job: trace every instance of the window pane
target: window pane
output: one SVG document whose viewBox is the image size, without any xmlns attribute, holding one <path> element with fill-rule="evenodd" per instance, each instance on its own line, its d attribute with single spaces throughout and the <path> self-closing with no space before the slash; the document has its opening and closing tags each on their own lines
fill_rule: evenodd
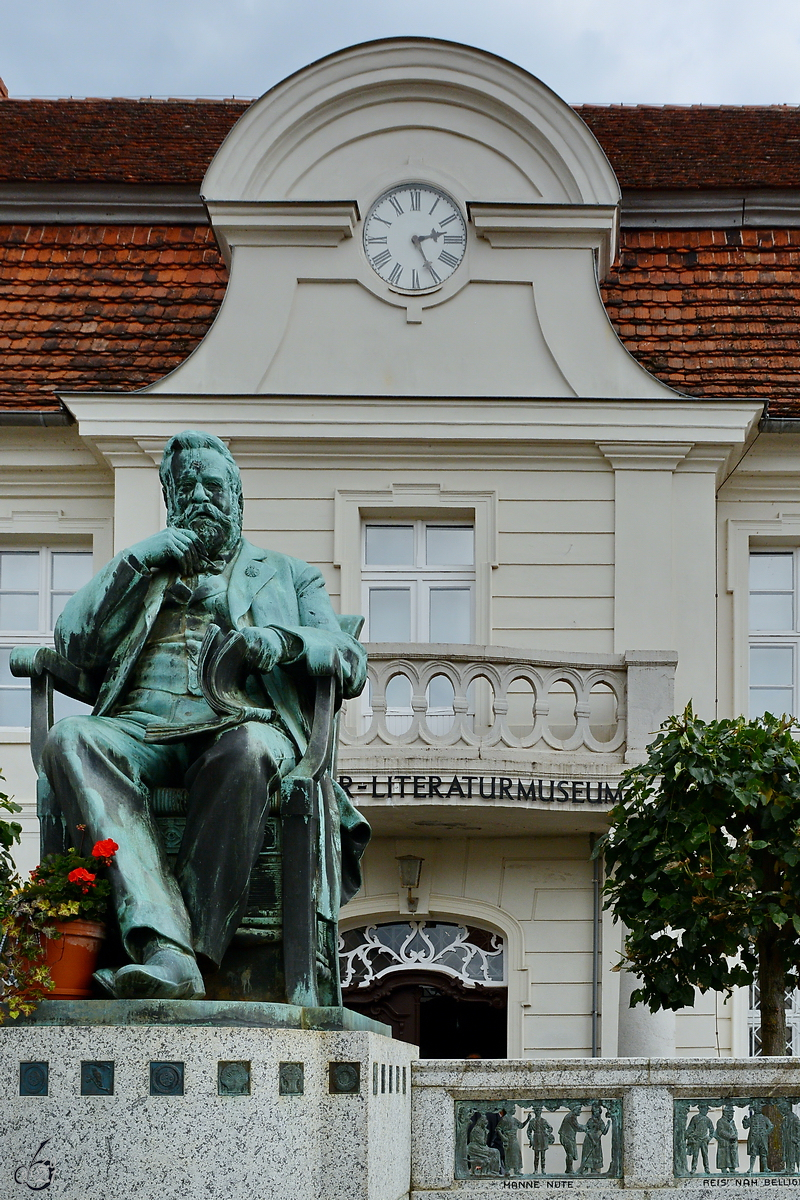
<svg viewBox="0 0 800 1200">
<path fill-rule="evenodd" d="M 750 686 L 762 685 L 791 687 L 793 683 L 793 652 L 791 646 L 779 646 L 773 647 L 753 646 L 750 653 Z"/>
<path fill-rule="evenodd" d="M 54 721 L 57 721 L 67 716 L 78 715 L 90 715 L 92 710 L 91 706 L 58 692 L 54 692 L 53 701 Z"/>
<path fill-rule="evenodd" d="M 790 552 L 781 554 L 752 554 L 750 560 L 750 589 L 755 590 L 791 590 L 793 586 L 793 556 Z"/>
<path fill-rule="evenodd" d="M 444 642 L 466 644 L 471 643 L 471 596 L 469 588 L 432 588 L 430 592 L 430 629 L 429 638 L 430 642 Z"/>
<path fill-rule="evenodd" d="M 793 689 L 787 688 L 750 688 L 750 717 L 756 717 L 768 712 L 776 716 L 781 716 L 785 713 L 791 714 L 793 706 Z"/>
<path fill-rule="evenodd" d="M 35 630 L 39 628 L 39 614 L 38 593 L 34 594 L 0 594 L 0 628 L 9 631 L 22 631 Z"/>
<path fill-rule="evenodd" d="M 30 727 L 30 694 L 29 687 L 24 685 L 11 688 L 0 687 L 0 726 Z"/>
<path fill-rule="evenodd" d="M 427 701 L 429 709 L 442 709 L 452 711 L 455 692 L 452 684 L 447 677 L 439 675 L 433 678 L 428 686 Z"/>
<path fill-rule="evenodd" d="M 407 588 L 371 588 L 369 594 L 369 640 L 377 642 L 411 642 L 411 590 Z"/>
<path fill-rule="evenodd" d="M 17 686 L 23 686 L 23 681 L 12 676 L 10 670 L 10 661 L 11 647 L 0 649 L 0 685 Z"/>
<path fill-rule="evenodd" d="M 785 594 L 750 594 L 750 629 L 760 631 L 787 631 L 793 629 L 793 598 L 791 593 Z"/>
<path fill-rule="evenodd" d="M 39 585 L 39 552 L 2 552 L 0 556 L 0 587 L 4 590 L 11 590 L 38 591 Z"/>
<path fill-rule="evenodd" d="M 472 527 L 441 526 L 427 525 L 426 530 L 426 560 L 428 566 L 455 565 L 471 565 L 474 561 L 474 532 Z"/>
<path fill-rule="evenodd" d="M 55 552 L 52 556 L 52 587 L 54 591 L 61 592 L 73 593 L 90 580 L 92 573 L 92 554 L 87 552 Z"/>
<path fill-rule="evenodd" d="M 405 675 L 396 675 L 386 684 L 385 695 L 387 709 L 411 709 L 412 689 L 410 680 Z"/>
<path fill-rule="evenodd" d="M 74 593 L 71 592 L 67 593 L 55 593 L 51 595 L 50 618 L 49 629 L 54 629 L 56 621 L 61 614 L 67 602 Z"/>
<path fill-rule="evenodd" d="M 414 564 L 414 526 L 389 525 L 385 526 L 366 525 L 366 565 L 403 565 L 408 566 Z"/>
</svg>

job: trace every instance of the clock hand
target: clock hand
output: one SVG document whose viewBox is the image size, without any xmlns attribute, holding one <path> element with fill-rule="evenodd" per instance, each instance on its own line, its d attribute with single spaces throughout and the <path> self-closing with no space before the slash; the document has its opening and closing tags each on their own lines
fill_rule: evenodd
<svg viewBox="0 0 800 1200">
<path fill-rule="evenodd" d="M 443 231 L 432 229 L 431 233 L 417 237 L 417 242 L 421 242 L 425 240 L 434 239 L 438 244 L 438 237 L 443 235 Z"/>
<path fill-rule="evenodd" d="M 426 256 L 421 244 L 423 239 L 417 235 L 412 235 L 411 241 L 417 248 L 421 254 L 425 265 L 432 275 L 435 282 L 437 283 L 441 282 L 440 278 L 436 272 L 431 262 Z"/>
<path fill-rule="evenodd" d="M 426 255 L 421 243 L 423 238 L 415 234 L 411 238 L 412 243 L 420 252 L 426 266 L 431 270 L 433 270 L 432 265 Z"/>
</svg>

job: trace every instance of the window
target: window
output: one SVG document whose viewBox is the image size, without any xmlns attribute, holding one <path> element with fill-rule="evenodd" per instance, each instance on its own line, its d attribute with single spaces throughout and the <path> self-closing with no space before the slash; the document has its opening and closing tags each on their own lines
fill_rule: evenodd
<svg viewBox="0 0 800 1200">
<path fill-rule="evenodd" d="M 52 644 L 54 626 L 69 597 L 92 577 L 92 553 L 88 551 L 44 548 L 0 550 L 0 726 L 23 728 L 30 725 L 29 689 L 28 680 L 14 678 L 10 672 L 9 662 L 11 650 L 16 645 Z M 57 718 L 71 711 L 85 711 L 85 707 L 60 695 L 54 698 Z"/>
<path fill-rule="evenodd" d="M 750 601 L 749 700 L 750 716 L 755 717 L 768 711 L 779 716 L 785 713 L 795 714 L 800 710 L 797 693 L 798 675 L 797 667 L 800 642 L 800 614 L 797 602 L 798 557 L 796 552 L 788 550 L 777 552 L 753 552 L 750 557 Z"/>
<path fill-rule="evenodd" d="M 785 1007 L 787 1031 L 786 1056 L 797 1056 L 800 1052 L 800 989 L 787 989 L 785 996 Z M 761 1056 L 761 1018 L 759 1004 L 759 992 L 758 983 L 753 983 L 749 989 L 748 1034 L 748 1048 L 750 1056 Z"/>
<path fill-rule="evenodd" d="M 362 576 L 365 590 L 366 640 L 376 642 L 471 643 L 473 639 L 475 575 L 474 530 L 472 525 L 418 520 L 411 522 L 369 522 L 364 525 Z"/>
<path fill-rule="evenodd" d="M 365 641 L 377 642 L 470 644 L 474 641 L 475 553 L 474 525 L 462 523 L 420 520 L 404 522 L 366 522 L 363 528 L 362 574 L 366 620 Z M 390 680 L 386 687 L 387 723 L 392 733 L 402 734 L 410 726 L 412 688 L 409 679 L 400 673 Z M 443 731 L 453 716 L 453 688 L 449 680 L 439 675 L 428 686 L 428 722 Z M 368 687 L 362 710 L 362 722 L 368 723 L 370 716 Z M 475 700 L 470 697 L 472 712 Z"/>
<path fill-rule="evenodd" d="M 502 986 L 505 982 L 505 944 L 502 936 L 476 927 L 445 922 L 423 921 L 393 922 L 358 927 L 340 934 L 339 953 L 343 988 L 365 988 L 375 981 L 404 969 L 423 971 L 435 970 L 459 979 L 469 987 L 481 986 Z"/>
</svg>

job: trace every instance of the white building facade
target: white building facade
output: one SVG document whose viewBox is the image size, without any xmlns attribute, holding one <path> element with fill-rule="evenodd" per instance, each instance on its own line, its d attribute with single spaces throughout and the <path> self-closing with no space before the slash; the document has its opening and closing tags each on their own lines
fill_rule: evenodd
<svg viewBox="0 0 800 1200">
<path fill-rule="evenodd" d="M 345 50 L 294 75 L 252 105 L 224 141 L 205 177 L 202 196 L 231 273 L 227 293 L 210 332 L 178 370 L 140 392 L 62 393 L 72 426 L 0 428 L 0 623 L 3 645 L 46 641 L 61 599 L 117 551 L 158 529 L 164 519 L 156 469 L 166 439 L 183 428 L 205 429 L 225 439 L 243 472 L 247 537 L 320 566 L 339 611 L 366 614 L 370 691 L 343 718 L 338 774 L 373 827 L 362 892 L 342 911 L 343 966 L 348 1002 L 388 1021 L 427 1055 L 541 1058 L 643 1053 L 722 1056 L 749 1054 L 748 997 L 704 997 L 677 1017 L 628 1011 L 629 981 L 614 971 L 621 933 L 600 906 L 601 866 L 591 857 L 626 764 L 638 761 L 662 719 L 688 702 L 705 718 L 768 707 L 797 688 L 799 507 L 797 435 L 759 430 L 764 398 L 695 398 L 674 391 L 631 358 L 612 328 L 598 290 L 616 255 L 621 190 L 602 149 L 576 113 L 537 79 L 492 55 L 449 43 L 396 39 Z M 36 859 L 35 785 L 23 717 L 25 697 L 5 669 L 0 684 L 7 787 L 25 807 L 25 866 Z"/>
</svg>

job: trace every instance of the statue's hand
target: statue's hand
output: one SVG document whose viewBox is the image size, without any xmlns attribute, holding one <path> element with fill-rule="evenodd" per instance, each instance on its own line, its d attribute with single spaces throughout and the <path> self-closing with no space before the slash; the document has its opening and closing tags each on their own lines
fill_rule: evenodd
<svg viewBox="0 0 800 1200">
<path fill-rule="evenodd" d="M 283 659 L 285 651 L 285 644 L 283 639 L 277 631 L 270 628 L 254 628 L 250 627 L 239 630 L 247 645 L 247 661 L 255 669 L 267 674 L 278 663 Z"/>
<path fill-rule="evenodd" d="M 202 568 L 202 557 L 200 553 L 198 535 L 192 530 L 171 526 L 132 546 L 130 552 L 147 568 L 158 568 L 173 563 L 178 565 L 182 574 L 198 574 Z"/>
</svg>

